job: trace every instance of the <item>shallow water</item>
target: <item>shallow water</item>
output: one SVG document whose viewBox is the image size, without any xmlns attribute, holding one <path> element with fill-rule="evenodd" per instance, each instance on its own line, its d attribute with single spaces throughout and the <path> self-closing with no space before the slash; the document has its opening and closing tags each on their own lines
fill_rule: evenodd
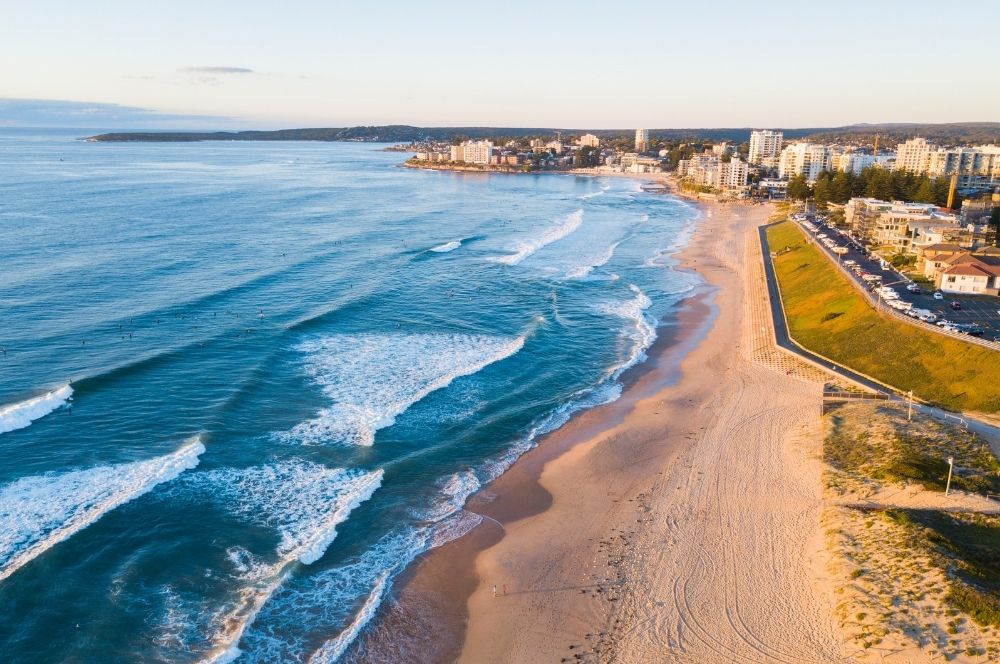
<svg viewBox="0 0 1000 664">
<path fill-rule="evenodd" d="M 287 143 L 102 144 L 73 141 L 78 132 L 0 131 L 0 348 L 0 528 L 0 649 L 6 661 L 175 662 L 239 656 L 241 661 L 332 661 L 374 615 L 397 573 L 418 553 L 468 529 L 458 512 L 467 495 L 499 474 L 542 433 L 561 425 L 574 411 L 618 397 L 618 375 L 637 362 L 695 278 L 672 270 L 669 252 L 685 240 L 696 213 L 680 200 L 641 192 L 636 181 L 549 175 L 503 177 L 398 169 L 404 156 L 372 145 Z"/>
</svg>

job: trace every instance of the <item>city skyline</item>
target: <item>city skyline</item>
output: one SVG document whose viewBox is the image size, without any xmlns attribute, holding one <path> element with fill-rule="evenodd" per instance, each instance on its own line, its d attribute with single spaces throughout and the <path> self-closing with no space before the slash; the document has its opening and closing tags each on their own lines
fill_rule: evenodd
<svg viewBox="0 0 1000 664">
<path fill-rule="evenodd" d="M 644 16 L 638 35 L 623 15 L 620 31 L 600 3 L 507 4 L 503 9 L 480 9 L 453 2 L 437 2 L 415 15 L 394 2 L 363 6 L 298 2 L 278 13 L 263 3 L 197 5 L 184 0 L 165 10 L 141 9 L 116 1 L 95 9 L 55 1 L 43 9 L 21 4 L 7 9 L 0 55 L 6 71 L 0 86 L 0 126 L 75 126 L 173 128 L 259 128 L 401 124 L 424 126 L 568 127 L 591 129 L 694 127 L 832 127 L 863 123 L 902 122 L 924 123 L 992 121 L 1000 104 L 1000 90 L 983 85 L 975 69 L 935 55 L 940 38 L 941 9 L 932 3 L 841 3 L 835 8 L 805 8 L 782 2 L 760 9 L 729 2 L 704 8 L 639 2 L 629 6 L 629 16 Z M 988 22 L 1000 14 L 992 2 L 958 2 L 948 14 Z M 962 40 L 962 60 L 987 62 L 991 54 L 988 39 Z M 885 72 L 876 84 L 857 76 L 880 68 Z M 948 91 L 973 89 L 957 103 Z"/>
</svg>

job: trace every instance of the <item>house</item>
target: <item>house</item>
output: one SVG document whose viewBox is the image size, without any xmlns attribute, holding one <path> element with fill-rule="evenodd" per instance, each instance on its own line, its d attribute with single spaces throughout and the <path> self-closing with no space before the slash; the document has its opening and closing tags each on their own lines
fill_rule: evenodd
<svg viewBox="0 0 1000 664">
<path fill-rule="evenodd" d="M 1000 296 L 1000 257 L 982 254 L 962 253 L 950 257 L 944 260 L 935 277 L 935 285 L 943 292 Z"/>
</svg>

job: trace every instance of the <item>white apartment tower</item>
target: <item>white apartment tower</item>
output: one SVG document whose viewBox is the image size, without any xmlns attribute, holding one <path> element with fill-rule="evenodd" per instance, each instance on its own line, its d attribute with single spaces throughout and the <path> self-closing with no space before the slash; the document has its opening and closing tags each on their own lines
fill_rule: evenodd
<svg viewBox="0 0 1000 664">
<path fill-rule="evenodd" d="M 936 151 L 937 147 L 922 138 L 913 138 L 897 146 L 896 161 L 893 170 L 910 172 L 919 174 L 927 172 L 929 155 L 932 151 Z"/>
<path fill-rule="evenodd" d="M 636 129 L 635 138 L 635 149 L 637 153 L 643 153 L 648 149 L 649 139 L 649 133 L 647 129 Z"/>
<path fill-rule="evenodd" d="M 598 137 L 592 134 L 588 133 L 580 137 L 578 144 L 582 147 L 590 147 L 595 148 L 599 147 L 600 142 Z"/>
<path fill-rule="evenodd" d="M 830 149 L 823 145 L 799 142 L 790 145 L 781 151 L 779 165 L 779 177 L 789 179 L 798 175 L 804 175 L 808 182 L 812 183 L 816 180 L 820 172 L 832 170 L 832 155 Z"/>
<path fill-rule="evenodd" d="M 741 161 L 738 157 L 734 157 L 728 162 L 721 162 L 718 164 L 717 177 L 717 186 L 722 189 L 727 190 L 737 190 L 746 187 L 749 172 L 748 163 Z"/>
<path fill-rule="evenodd" d="M 751 132 L 750 139 L 748 159 L 748 163 L 753 164 L 758 164 L 767 159 L 775 159 L 780 155 L 783 138 L 783 133 L 778 131 L 766 130 L 755 130 Z"/>
<path fill-rule="evenodd" d="M 459 162 L 463 161 L 467 163 L 476 164 L 488 164 L 493 152 L 493 144 L 489 141 L 467 141 L 459 146 L 451 146 L 451 161 Z"/>
</svg>

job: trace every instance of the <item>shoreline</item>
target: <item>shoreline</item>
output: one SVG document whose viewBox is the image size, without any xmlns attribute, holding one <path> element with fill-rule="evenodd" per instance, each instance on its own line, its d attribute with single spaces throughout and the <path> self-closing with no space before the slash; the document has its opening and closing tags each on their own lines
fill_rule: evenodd
<svg viewBox="0 0 1000 664">
<path fill-rule="evenodd" d="M 577 447 L 624 422 L 639 401 L 647 399 L 682 379 L 682 361 L 704 341 L 719 313 L 714 300 L 719 288 L 707 282 L 697 269 L 697 258 L 685 255 L 706 219 L 711 217 L 704 202 L 693 201 L 700 214 L 689 242 L 668 255 L 677 261 L 670 269 L 698 274 L 702 281 L 678 302 L 675 312 L 658 322 L 656 338 L 646 352 L 646 359 L 625 371 L 620 378 L 622 393 L 617 400 L 575 413 L 562 427 L 543 435 L 502 474 L 469 497 L 462 511 L 480 516 L 481 522 L 462 536 L 419 554 L 397 578 L 381 612 L 346 653 L 345 662 L 390 661 L 405 654 L 409 661 L 436 662 L 457 660 L 463 650 L 468 620 L 467 602 L 484 583 L 476 569 L 476 557 L 505 539 L 508 524 L 545 512 L 552 506 L 552 496 L 539 481 L 546 465 L 572 452 Z M 597 178 L 608 174 L 539 172 L 533 174 L 583 175 Z M 621 174 L 616 176 L 651 180 L 650 174 Z M 668 186 L 667 193 L 675 194 L 670 182 L 656 180 Z M 502 582 L 497 591 L 503 594 Z"/>
</svg>

